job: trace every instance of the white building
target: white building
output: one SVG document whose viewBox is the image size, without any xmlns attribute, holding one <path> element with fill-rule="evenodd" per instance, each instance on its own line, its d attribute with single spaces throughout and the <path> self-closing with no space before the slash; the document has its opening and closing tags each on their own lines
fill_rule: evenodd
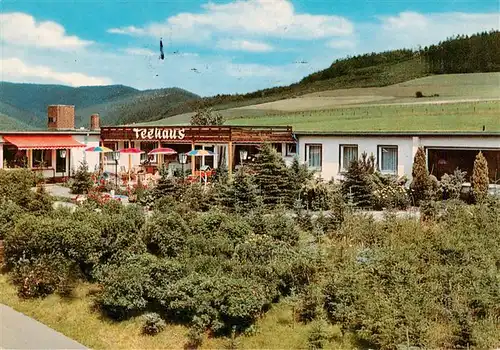
<svg viewBox="0 0 500 350">
<path fill-rule="evenodd" d="M 21 168 L 27 168 L 40 173 L 46 178 L 55 181 L 61 180 L 69 176 L 83 161 L 87 162 L 90 170 L 94 170 L 99 164 L 99 153 L 85 152 L 85 148 L 99 146 L 100 142 L 100 132 L 97 125 L 88 129 L 75 129 L 74 106 L 66 106 L 58 105 L 48 107 L 48 129 L 38 131 L 0 131 L 0 168 L 10 169 Z"/>
<path fill-rule="evenodd" d="M 472 175 L 472 170 L 475 157 L 478 152 L 482 151 L 488 162 L 490 179 L 490 183 L 500 183 L 500 132 L 327 132 L 316 131 L 312 132 L 295 132 L 295 136 L 298 140 L 298 152 L 301 161 L 305 161 L 311 169 L 315 169 L 322 178 L 326 180 L 335 179 L 340 181 L 351 160 L 359 158 L 363 152 L 375 155 L 377 168 L 381 173 L 401 176 L 406 175 L 411 180 L 413 160 L 418 147 L 423 147 L 426 152 L 429 172 L 439 178 L 445 173 L 452 173 L 457 168 L 467 172 L 468 177 Z"/>
</svg>

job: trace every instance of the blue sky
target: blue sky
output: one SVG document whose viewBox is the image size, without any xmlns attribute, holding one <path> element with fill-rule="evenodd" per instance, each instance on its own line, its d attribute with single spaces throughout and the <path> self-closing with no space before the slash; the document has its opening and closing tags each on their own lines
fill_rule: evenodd
<svg viewBox="0 0 500 350">
<path fill-rule="evenodd" d="M 388 1 L 336 0 L 265 0 L 205 1 L 198 0 L 150 1 L 129 0 L 125 1 L 58 1 L 54 0 L 22 1 L 3 0 L 0 4 L 1 80 L 24 82 L 53 83 L 76 86 L 89 85 L 124 84 L 141 89 L 177 86 L 202 95 L 211 95 L 219 93 L 239 93 L 272 86 L 289 84 L 310 73 L 329 66 L 336 58 L 368 52 L 432 44 L 456 34 L 471 34 L 482 30 L 500 29 L 499 0 L 467 1 L 463 0 L 417 1 L 394 0 Z M 166 60 L 159 60 L 159 41 L 161 37 L 165 46 Z"/>
</svg>

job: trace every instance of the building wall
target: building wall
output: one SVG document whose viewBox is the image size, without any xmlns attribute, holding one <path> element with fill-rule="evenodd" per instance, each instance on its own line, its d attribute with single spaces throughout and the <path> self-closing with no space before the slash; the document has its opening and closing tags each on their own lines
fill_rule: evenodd
<svg viewBox="0 0 500 350">
<path fill-rule="evenodd" d="M 413 157 L 418 146 L 414 146 L 414 141 L 411 136 L 393 137 L 389 137 L 377 136 L 373 137 L 351 136 L 306 136 L 299 136 L 299 143 L 298 156 L 301 163 L 306 161 L 306 144 L 322 144 L 322 165 L 321 169 L 318 173 L 323 179 L 328 180 L 332 179 L 337 180 L 341 180 L 343 176 L 340 169 L 341 163 L 341 153 L 340 149 L 341 145 L 358 145 L 358 156 L 361 157 L 362 152 L 366 152 L 369 156 L 373 153 L 378 164 L 379 154 L 379 146 L 398 146 L 397 167 L 397 175 L 400 176 L 406 175 L 411 176 Z"/>
<path fill-rule="evenodd" d="M 381 145 L 388 146 L 393 145 L 398 147 L 398 157 L 397 176 L 406 175 L 410 181 L 414 155 L 419 147 L 430 148 L 477 149 L 493 149 L 500 150 L 500 135 L 496 137 L 466 136 L 455 136 L 451 135 L 445 136 L 378 136 L 374 135 L 360 136 L 329 136 L 299 135 L 299 161 L 306 162 L 306 144 L 322 144 L 322 165 L 321 169 L 318 173 L 323 179 L 328 180 L 332 178 L 336 180 L 342 180 L 342 174 L 340 170 L 341 145 L 358 145 L 358 156 L 365 151 L 368 155 L 374 154 L 378 163 L 379 154 L 377 154 Z"/>
</svg>

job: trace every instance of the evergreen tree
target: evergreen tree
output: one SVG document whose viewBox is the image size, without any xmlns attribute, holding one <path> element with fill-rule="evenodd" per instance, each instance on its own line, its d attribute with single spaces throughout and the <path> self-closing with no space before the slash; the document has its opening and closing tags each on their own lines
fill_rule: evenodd
<svg viewBox="0 0 500 350">
<path fill-rule="evenodd" d="M 345 176 L 345 178 L 342 183 L 342 191 L 343 195 L 352 200 L 354 206 L 361 207 L 370 207 L 372 203 L 373 182 L 362 161 L 358 160 L 353 160 L 350 165 Z"/>
<path fill-rule="evenodd" d="M 288 170 L 284 161 L 274 148 L 269 144 L 264 144 L 256 158 L 256 160 L 253 165 L 253 168 L 256 174 L 255 181 L 260 191 L 264 205 L 271 205 L 282 204 L 286 202 L 289 196 Z"/>
<path fill-rule="evenodd" d="M 489 182 L 488 167 L 487 161 L 482 152 L 479 152 L 476 157 L 474 162 L 472 178 L 471 184 L 473 193 L 475 200 L 479 202 L 485 199 L 488 193 Z"/>
<path fill-rule="evenodd" d="M 421 201 L 429 199 L 430 196 L 431 184 L 429 173 L 426 164 L 426 157 L 424 149 L 421 147 L 419 147 L 415 155 L 413 164 L 412 175 L 412 181 L 410 187 L 411 188 L 415 204 L 419 204 Z"/>
<path fill-rule="evenodd" d="M 315 173 L 309 170 L 306 164 L 300 164 L 298 158 L 299 157 L 294 157 L 293 161 L 288 171 L 289 193 L 290 197 L 288 201 L 288 205 L 295 206 L 295 201 L 299 199 L 301 194 L 302 188 L 307 181 L 312 179 Z"/>
<path fill-rule="evenodd" d="M 156 186 L 153 191 L 153 195 L 155 200 L 167 196 L 174 196 L 178 194 L 179 188 L 178 184 L 174 178 L 168 176 L 168 169 L 163 165 L 160 169 L 159 173 L 161 177 L 160 178 Z"/>
<path fill-rule="evenodd" d="M 231 190 L 234 199 L 233 203 L 237 211 L 242 212 L 249 211 L 256 208 L 258 204 L 258 193 L 257 186 L 254 184 L 253 177 L 246 172 L 244 166 L 237 171 L 231 184 L 232 189 Z"/>
<path fill-rule="evenodd" d="M 200 108 L 191 118 L 191 125 L 203 126 L 212 125 L 223 125 L 225 121 L 224 117 L 218 112 L 211 109 L 213 108 Z"/>
<path fill-rule="evenodd" d="M 73 182 L 70 187 L 73 194 L 83 194 L 87 193 L 89 189 L 93 186 L 93 182 L 91 177 L 91 173 L 88 170 L 88 166 L 85 161 L 81 162 L 75 173 Z"/>
</svg>

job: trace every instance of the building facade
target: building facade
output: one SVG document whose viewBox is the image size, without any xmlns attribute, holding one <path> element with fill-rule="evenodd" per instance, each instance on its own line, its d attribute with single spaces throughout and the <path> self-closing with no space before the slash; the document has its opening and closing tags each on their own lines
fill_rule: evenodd
<svg viewBox="0 0 500 350">
<path fill-rule="evenodd" d="M 47 121 L 47 129 L 38 131 L 0 131 L 0 168 L 10 169 L 27 168 L 37 172 L 49 179 L 61 180 L 68 177 L 82 162 L 86 162 L 91 170 L 97 169 L 100 161 L 98 154 L 85 152 L 86 148 L 100 145 L 100 131 L 96 129 L 75 129 L 75 123 L 74 106 L 60 105 L 48 106 Z"/>
<path fill-rule="evenodd" d="M 341 180 L 350 162 L 354 159 L 359 159 L 363 153 L 375 156 L 376 166 L 381 173 L 399 176 L 405 176 L 411 181 L 412 166 L 415 153 L 419 147 L 423 147 L 426 152 L 429 172 L 439 179 L 446 173 L 451 174 L 457 168 L 467 172 L 467 177 L 471 176 L 475 157 L 480 150 L 488 160 L 490 183 L 500 183 L 500 133 L 472 132 L 416 132 L 412 133 L 396 132 L 319 132 L 295 132 L 299 144 L 298 148 L 301 161 L 305 162 L 310 168 L 316 170 L 321 177 L 326 180 Z"/>
</svg>

